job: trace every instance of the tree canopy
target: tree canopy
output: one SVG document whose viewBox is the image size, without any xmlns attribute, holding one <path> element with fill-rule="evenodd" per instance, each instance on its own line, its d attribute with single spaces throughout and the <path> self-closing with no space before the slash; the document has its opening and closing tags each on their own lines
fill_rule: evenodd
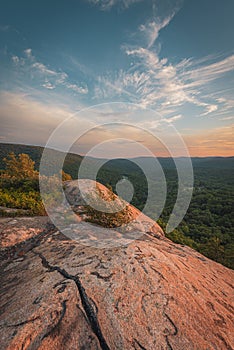
<svg viewBox="0 0 234 350">
<path fill-rule="evenodd" d="M 23 153 L 16 156 L 13 152 L 9 153 L 8 158 L 4 158 L 4 160 L 6 167 L 4 172 L 3 173 L 3 177 L 19 179 L 24 179 L 31 178 L 29 179 L 38 178 L 38 173 L 39 172 L 34 169 L 35 162 L 29 157 L 29 155 Z"/>
</svg>

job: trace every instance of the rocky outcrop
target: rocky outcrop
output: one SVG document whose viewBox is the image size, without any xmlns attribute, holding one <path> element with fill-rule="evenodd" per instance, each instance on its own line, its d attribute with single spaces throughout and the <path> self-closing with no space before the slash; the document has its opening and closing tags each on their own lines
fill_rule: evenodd
<svg viewBox="0 0 234 350">
<path fill-rule="evenodd" d="M 36 235 L 24 236 L 26 240 L 2 247 L 0 299 L 0 348 L 5 350 L 30 349 L 48 350 L 53 349 L 94 349 L 159 350 L 163 349 L 184 350 L 215 350 L 234 349 L 233 331 L 233 284 L 234 272 L 225 267 L 206 258 L 190 248 L 173 243 L 162 235 L 157 236 L 147 231 L 138 239 L 132 241 L 129 245 L 100 249 L 83 245 L 66 237 L 50 224 L 46 223 L 46 218 L 35 218 Z M 33 223 L 23 218 L 15 218 L 13 227 L 23 231 L 33 227 Z M 10 226 L 13 219 L 8 220 L 1 229 L 3 238 Z M 95 230 L 95 226 L 90 225 L 89 230 Z"/>
<path fill-rule="evenodd" d="M 79 186 L 82 186 L 83 192 L 87 195 L 103 200 L 105 204 L 103 209 L 101 205 L 100 206 L 104 211 L 112 205 L 112 210 L 115 209 L 121 213 L 121 208 L 123 204 L 126 208 L 121 214 L 125 216 L 121 223 L 121 217 L 115 216 L 115 213 L 110 214 L 117 221 L 119 220 L 120 224 L 117 228 L 118 234 L 122 232 L 126 238 L 126 234 L 133 232 L 135 236 L 137 231 L 139 233 L 137 236 L 141 236 L 140 232 L 145 233 L 147 232 L 159 238 L 164 236 L 164 232 L 156 222 L 122 199 L 121 199 L 111 191 L 103 185 L 92 180 L 87 180 L 83 179 L 78 181 L 76 180 L 64 182 L 64 190 L 69 203 L 72 207 L 73 211 L 77 213 L 81 221 L 85 220 L 90 216 L 87 212 L 86 204 L 82 196 Z"/>
</svg>

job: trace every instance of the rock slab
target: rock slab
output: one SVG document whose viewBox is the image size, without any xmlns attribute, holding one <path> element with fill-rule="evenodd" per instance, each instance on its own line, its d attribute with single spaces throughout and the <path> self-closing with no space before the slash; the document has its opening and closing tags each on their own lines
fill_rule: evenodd
<svg viewBox="0 0 234 350">
<path fill-rule="evenodd" d="M 0 311 L 0 348 L 9 350 L 28 349 L 113 349 L 159 350 L 164 349 L 183 350 L 234 349 L 233 331 L 233 282 L 234 272 L 204 257 L 188 247 L 175 244 L 164 237 L 157 238 L 148 234 L 126 246 L 109 249 L 100 249 L 84 246 L 69 239 L 54 229 L 45 225 L 45 219 L 41 218 L 41 233 L 14 246 L 14 255 L 9 257 L 4 255 L 1 262 Z M 17 217 L 15 227 L 25 227 L 25 220 Z"/>
</svg>

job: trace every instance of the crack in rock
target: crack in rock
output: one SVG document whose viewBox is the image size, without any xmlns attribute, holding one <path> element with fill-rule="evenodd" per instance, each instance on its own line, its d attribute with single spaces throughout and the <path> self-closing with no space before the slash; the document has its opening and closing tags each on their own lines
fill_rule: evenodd
<svg viewBox="0 0 234 350">
<path fill-rule="evenodd" d="M 170 317 L 164 312 L 164 314 L 170 323 L 173 327 L 174 328 L 174 332 L 170 335 L 176 336 L 178 333 L 178 329 L 177 327 Z M 169 337 L 170 336 L 166 335 L 166 342 L 169 349 L 169 350 L 173 350 L 173 349 L 169 341 Z"/>
<path fill-rule="evenodd" d="M 14 324 L 6 325 L 8 327 L 16 327 L 20 326 L 33 322 L 41 317 L 38 316 L 36 317 L 35 317 L 31 319 L 27 320 Z"/>
<path fill-rule="evenodd" d="M 101 279 L 105 281 L 109 281 L 112 277 L 114 274 L 114 273 L 109 274 L 108 276 L 104 276 L 99 273 L 100 272 L 95 271 L 90 273 L 92 274 L 90 275 L 93 275 L 97 277 L 99 279 Z"/>
<path fill-rule="evenodd" d="M 166 342 L 169 349 L 169 350 L 173 350 L 173 349 L 168 339 L 168 336 L 166 336 Z"/>
<path fill-rule="evenodd" d="M 173 327 L 174 329 L 174 333 L 171 335 L 177 335 L 178 333 L 178 328 L 177 327 L 170 317 L 165 313 L 164 313 L 166 317 L 169 321 Z"/>
<path fill-rule="evenodd" d="M 42 262 L 42 265 L 49 270 L 49 272 L 57 271 L 58 272 L 64 277 L 67 279 L 72 280 L 74 281 L 77 287 L 85 313 L 92 329 L 94 333 L 97 337 L 101 346 L 102 350 L 110 350 L 110 349 L 102 333 L 98 320 L 84 288 L 78 276 L 74 276 L 70 274 L 65 270 L 61 268 L 58 266 L 52 266 L 41 253 L 33 251 L 35 255 L 39 256 Z"/>
<path fill-rule="evenodd" d="M 138 340 L 134 338 L 134 341 L 138 346 L 141 350 L 148 350 L 140 344 Z"/>
</svg>

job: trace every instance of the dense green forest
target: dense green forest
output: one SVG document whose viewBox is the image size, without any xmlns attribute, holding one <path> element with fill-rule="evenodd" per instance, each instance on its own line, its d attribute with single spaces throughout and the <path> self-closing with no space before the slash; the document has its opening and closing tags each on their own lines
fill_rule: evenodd
<svg viewBox="0 0 234 350">
<path fill-rule="evenodd" d="M 171 233 L 166 235 L 176 243 L 189 245 L 208 257 L 234 269 L 234 237 L 233 233 L 234 223 L 233 215 L 234 199 L 234 157 L 225 158 L 219 157 L 210 157 L 208 158 L 192 158 L 194 173 L 194 187 L 192 199 L 187 213 L 178 227 Z M 28 209 L 30 215 L 45 215 L 44 209 L 40 199 L 37 172 L 43 148 L 34 146 L 0 144 L 0 165 L 1 171 L 0 206 Z M 113 188 L 114 193 L 116 183 L 123 178 L 128 178 L 134 187 L 134 195 L 131 203 L 142 211 L 148 194 L 148 187 L 146 177 L 140 168 L 130 160 L 117 159 L 106 162 L 99 171 L 97 177 L 98 181 Z M 158 158 L 164 172 L 167 183 L 167 197 L 164 209 L 158 221 L 164 229 L 174 206 L 177 194 L 177 174 L 174 162 L 169 158 Z M 27 166 L 35 171 L 29 175 L 25 174 L 20 178 L 15 178 L 3 176 L 7 164 L 5 159 L 11 151 L 18 155 L 24 153 L 29 155 L 33 159 L 33 164 L 28 160 Z M 75 154 L 67 154 L 64 166 L 64 171 L 72 176 L 72 178 L 77 178 L 77 173 L 82 157 Z M 151 159 L 144 158 L 145 166 L 150 166 Z M 95 162 L 95 159 L 90 158 L 90 163 Z M 15 157 L 17 161 L 22 161 L 19 157 Z M 64 172 L 65 179 L 69 179 Z M 154 218 L 153 211 L 150 216 Z"/>
<path fill-rule="evenodd" d="M 202 159 L 200 163 L 198 158 L 193 159 L 194 175 L 194 187 L 192 199 L 188 210 L 183 220 L 175 230 L 167 235 L 171 239 L 175 242 L 188 245 L 210 258 L 234 269 L 234 176 L 234 158 L 230 158 Z M 114 190 L 115 185 L 124 175 L 132 182 L 135 192 L 131 203 L 142 211 L 148 194 L 147 182 L 142 170 L 132 163 L 127 166 L 127 160 L 122 161 L 111 161 L 114 171 L 114 175 L 110 170 L 111 163 L 102 168 L 98 175 L 98 181 L 110 184 Z M 177 182 L 177 173 L 174 166 L 170 160 L 165 159 L 161 162 L 165 173 L 167 184 L 167 197 L 164 209 L 158 221 L 161 226 L 165 229 L 168 220 L 176 200 L 178 187 Z"/>
</svg>

